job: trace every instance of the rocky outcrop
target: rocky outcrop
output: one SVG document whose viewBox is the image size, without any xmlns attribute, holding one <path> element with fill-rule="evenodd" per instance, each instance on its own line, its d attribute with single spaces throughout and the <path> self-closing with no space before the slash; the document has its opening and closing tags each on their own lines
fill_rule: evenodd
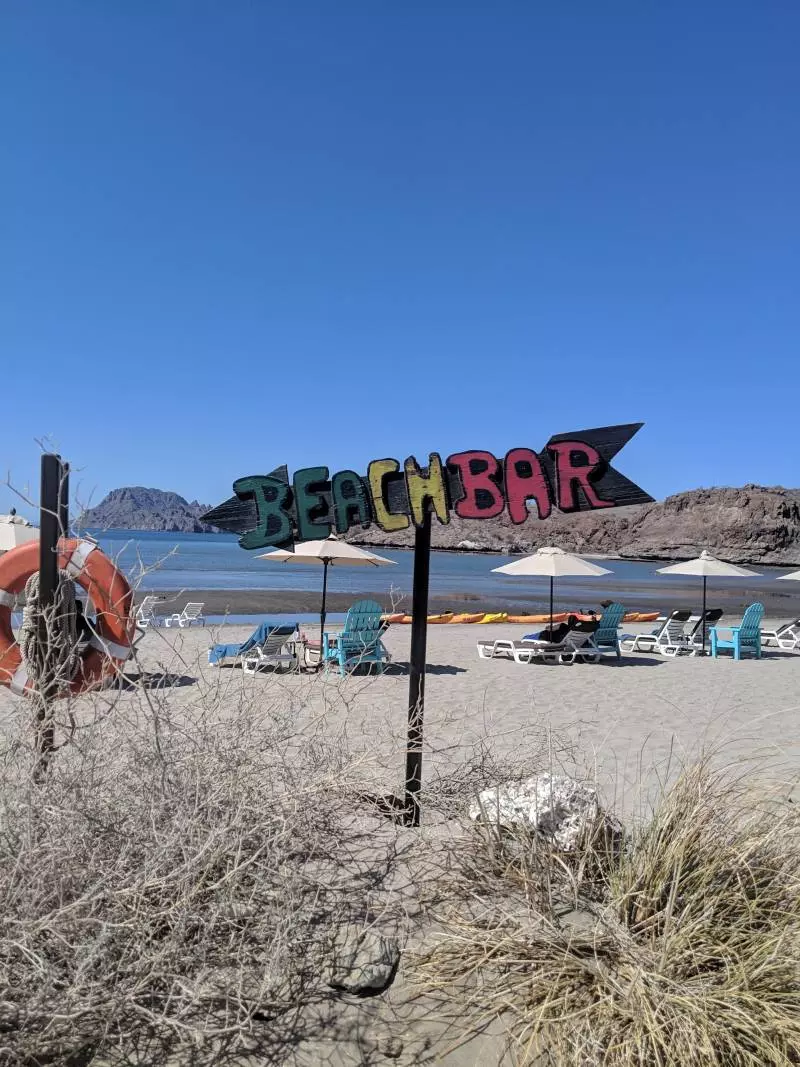
<svg viewBox="0 0 800 1067">
<path fill-rule="evenodd" d="M 454 516 L 448 526 L 433 522 L 432 541 L 435 548 L 526 553 L 549 543 L 570 551 L 627 558 L 680 559 L 696 557 L 704 547 L 729 562 L 800 565 L 800 490 L 748 485 L 741 488 L 698 489 L 684 492 L 652 504 L 567 515 L 557 514 L 542 522 L 533 519 L 521 526 L 512 526 L 506 515 L 487 521 L 461 520 Z M 413 543 L 413 532 L 386 534 L 374 527 L 350 532 L 349 539 L 362 544 L 410 547 Z"/>
<path fill-rule="evenodd" d="M 200 516 L 210 509 L 194 501 L 190 503 L 176 493 L 143 487 L 125 487 L 113 490 L 95 507 L 87 510 L 79 518 L 78 525 L 82 528 L 146 530 L 185 533 L 219 532 L 213 527 L 200 521 Z"/>
<path fill-rule="evenodd" d="M 570 551 L 627 558 L 678 559 L 693 558 L 706 548 L 721 559 L 737 563 L 800 565 L 800 489 L 747 485 L 741 488 L 718 488 L 690 490 L 651 504 L 566 515 L 557 513 L 543 523 L 534 517 L 521 526 L 512 525 L 506 514 L 488 521 L 462 520 L 454 515 L 447 526 L 433 521 L 432 542 L 435 548 L 463 551 L 526 553 L 549 543 Z M 80 525 L 90 528 L 156 530 L 184 533 L 215 532 L 215 528 L 199 520 L 209 508 L 171 492 L 128 486 L 111 492 L 102 502 L 82 515 Z M 412 547 L 414 531 L 386 534 L 374 525 L 366 530 L 352 529 L 347 537 L 353 543 L 386 547 Z"/>
</svg>

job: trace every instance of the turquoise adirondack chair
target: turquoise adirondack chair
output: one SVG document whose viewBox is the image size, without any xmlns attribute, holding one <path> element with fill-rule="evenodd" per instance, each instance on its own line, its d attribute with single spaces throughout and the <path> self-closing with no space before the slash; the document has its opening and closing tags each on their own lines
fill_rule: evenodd
<svg viewBox="0 0 800 1067">
<path fill-rule="evenodd" d="M 625 610 L 621 603 L 613 603 L 604 609 L 597 628 L 592 636 L 594 645 L 599 649 L 613 648 L 616 654 L 617 659 L 621 659 L 621 653 L 618 630 L 622 622 Z"/>
<path fill-rule="evenodd" d="M 764 613 L 764 606 L 760 603 L 753 603 L 746 608 L 741 622 L 738 626 L 726 627 L 713 626 L 710 631 L 712 657 L 717 658 L 718 649 L 733 649 L 734 660 L 740 660 L 743 653 L 753 654 L 757 658 L 761 658 L 762 651 L 760 626 Z M 729 640 L 719 635 L 728 631 L 732 634 Z"/>
<path fill-rule="evenodd" d="M 332 663 L 338 663 L 340 674 L 345 675 L 348 670 L 365 663 L 376 663 L 380 672 L 390 657 L 381 640 L 382 628 L 381 618 L 382 610 L 378 603 L 368 600 L 361 600 L 352 605 L 347 614 L 343 631 L 339 633 L 323 633 L 322 659 L 327 669 Z"/>
</svg>

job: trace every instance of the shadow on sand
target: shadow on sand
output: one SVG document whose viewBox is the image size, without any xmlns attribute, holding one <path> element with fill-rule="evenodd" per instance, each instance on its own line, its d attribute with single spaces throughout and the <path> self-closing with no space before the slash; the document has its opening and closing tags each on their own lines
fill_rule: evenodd
<svg viewBox="0 0 800 1067">
<path fill-rule="evenodd" d="M 159 689 L 188 686 L 197 683 L 197 677 L 172 673 L 165 671 L 159 672 L 144 672 L 137 674 L 125 674 L 120 683 L 120 688 L 124 690 L 131 690 L 139 688 L 154 689 Z"/>
<path fill-rule="evenodd" d="M 454 675 L 467 672 L 468 668 L 461 667 L 449 664 L 432 664 L 428 663 L 426 666 L 426 674 L 433 675 Z M 389 663 L 386 668 L 387 673 L 406 675 L 410 673 L 410 665 L 408 661 L 398 661 Z"/>
</svg>

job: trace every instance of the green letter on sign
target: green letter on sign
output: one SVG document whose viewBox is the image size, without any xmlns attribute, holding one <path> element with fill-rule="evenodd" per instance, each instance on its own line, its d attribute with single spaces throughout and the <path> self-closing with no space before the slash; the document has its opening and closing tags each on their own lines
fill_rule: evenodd
<svg viewBox="0 0 800 1067">
<path fill-rule="evenodd" d="M 348 529 L 358 523 L 365 527 L 370 524 L 372 516 L 367 493 L 364 485 L 358 474 L 349 470 L 335 473 L 332 480 L 332 495 L 335 521 L 337 533 L 346 533 Z"/>
<path fill-rule="evenodd" d="M 293 479 L 298 536 L 301 541 L 311 540 L 316 538 L 323 539 L 329 536 L 331 532 L 330 523 L 317 521 L 326 518 L 329 513 L 326 497 L 320 490 L 327 487 L 329 472 L 328 467 L 318 466 L 297 471 Z"/>
<path fill-rule="evenodd" d="M 251 549 L 281 545 L 292 541 L 292 525 L 290 517 L 285 508 L 290 496 L 289 486 L 283 482 L 268 476 L 259 475 L 240 478 L 233 483 L 233 492 L 241 499 L 253 497 L 257 507 L 258 526 L 240 537 L 239 543 L 242 548 Z"/>
</svg>

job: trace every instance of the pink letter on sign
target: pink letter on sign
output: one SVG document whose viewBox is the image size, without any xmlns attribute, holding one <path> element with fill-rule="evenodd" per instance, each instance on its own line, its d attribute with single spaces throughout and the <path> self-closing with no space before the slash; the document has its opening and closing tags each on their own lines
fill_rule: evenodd
<svg viewBox="0 0 800 1067">
<path fill-rule="evenodd" d="M 580 504 L 577 495 L 578 488 L 582 489 L 591 507 L 596 508 L 611 507 L 615 506 L 613 501 L 602 500 L 598 497 L 590 480 L 592 474 L 600 468 L 603 462 L 598 451 L 580 440 L 551 443 L 546 448 L 556 456 L 556 480 L 558 507 L 563 511 L 576 510 Z M 577 455 L 585 459 L 584 463 L 575 464 L 574 458 Z"/>
<path fill-rule="evenodd" d="M 527 500 L 535 499 L 539 519 L 546 519 L 551 513 L 551 503 L 549 486 L 538 456 L 532 449 L 518 448 L 508 452 L 505 461 L 505 490 L 510 518 L 514 524 L 522 524 L 529 516 Z"/>
<path fill-rule="evenodd" d="M 447 465 L 458 468 L 465 496 L 454 504 L 455 514 L 461 518 L 480 519 L 495 517 L 503 511 L 504 503 L 502 492 L 493 477 L 498 474 L 499 466 L 497 458 L 489 452 L 479 451 L 469 451 L 451 455 L 446 461 Z"/>
</svg>

